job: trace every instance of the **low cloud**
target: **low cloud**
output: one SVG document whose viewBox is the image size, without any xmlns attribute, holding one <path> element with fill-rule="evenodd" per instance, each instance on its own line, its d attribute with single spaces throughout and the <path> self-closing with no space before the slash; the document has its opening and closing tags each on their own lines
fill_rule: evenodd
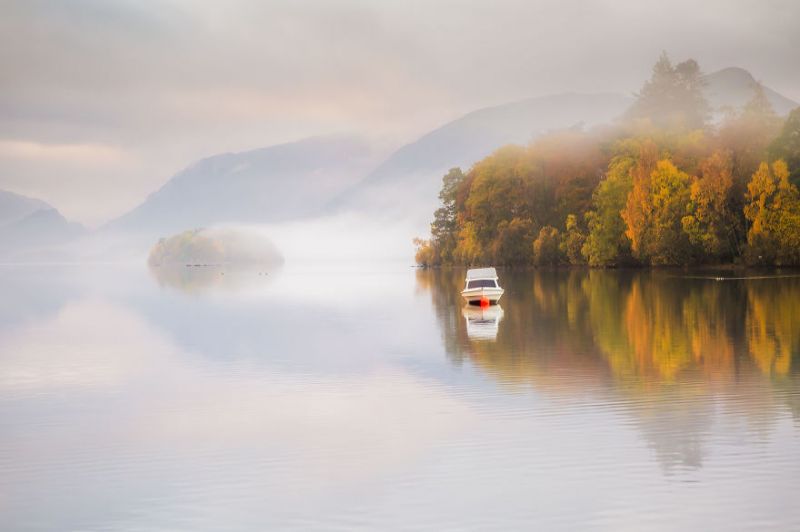
<svg viewBox="0 0 800 532">
<path fill-rule="evenodd" d="M 115 147 L 98 144 L 48 144 L 26 141 L 0 140 L 0 159 L 22 159 L 40 161 L 53 161 L 70 164 L 80 164 L 90 166 L 98 166 L 120 164 L 129 162 L 129 158 L 123 150 Z"/>
</svg>

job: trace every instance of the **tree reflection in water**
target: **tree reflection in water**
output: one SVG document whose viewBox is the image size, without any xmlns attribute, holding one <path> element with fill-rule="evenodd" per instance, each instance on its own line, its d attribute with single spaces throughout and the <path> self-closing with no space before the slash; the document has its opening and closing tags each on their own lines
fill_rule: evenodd
<svg viewBox="0 0 800 532">
<path fill-rule="evenodd" d="M 148 269 L 151 276 L 161 286 L 189 294 L 202 294 L 216 291 L 231 292 L 240 292 L 252 289 L 255 286 L 263 286 L 273 281 L 276 276 L 280 274 L 281 267 L 268 267 L 230 265 L 182 264 L 170 264 L 159 266 L 150 265 Z"/>
<path fill-rule="evenodd" d="M 448 356 L 457 364 L 468 362 L 515 391 L 532 388 L 555 399 L 614 403 L 638 427 L 667 472 L 679 467 L 700 468 L 703 460 L 703 443 L 718 406 L 745 423 L 749 435 L 766 439 L 780 411 L 789 409 L 796 420 L 800 420 L 800 408 L 796 394 L 800 346 L 800 277 L 723 280 L 682 276 L 681 272 L 576 270 L 564 271 L 501 271 L 501 281 L 506 291 L 502 304 L 504 311 L 494 341 L 472 340 L 461 317 L 463 270 L 421 270 L 417 272 L 418 287 L 429 290 Z"/>
</svg>

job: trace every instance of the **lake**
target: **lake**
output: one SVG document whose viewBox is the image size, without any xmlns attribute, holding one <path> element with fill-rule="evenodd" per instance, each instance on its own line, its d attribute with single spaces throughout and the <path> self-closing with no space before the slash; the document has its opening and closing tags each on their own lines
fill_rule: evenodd
<svg viewBox="0 0 800 532">
<path fill-rule="evenodd" d="M 497 308 L 465 308 L 460 298 L 464 271 L 424 271 L 392 263 L 375 265 L 287 265 L 275 272 L 203 268 L 148 269 L 139 265 L 0 266 L 0 530 L 218 530 L 489 529 L 710 530 L 800 529 L 800 276 L 715 281 L 716 274 L 660 271 L 499 271 L 506 292 Z"/>
</svg>

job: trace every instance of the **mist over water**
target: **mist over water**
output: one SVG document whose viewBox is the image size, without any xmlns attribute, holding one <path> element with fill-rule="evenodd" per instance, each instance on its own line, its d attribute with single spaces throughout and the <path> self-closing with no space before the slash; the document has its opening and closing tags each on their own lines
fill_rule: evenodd
<svg viewBox="0 0 800 532">
<path fill-rule="evenodd" d="M 800 473 L 800 391 L 797 372 L 800 341 L 796 304 L 800 289 L 797 278 L 725 281 L 690 279 L 668 273 L 611 271 L 499 272 L 506 291 L 498 307 L 479 317 L 462 307 L 463 271 L 415 270 L 400 262 L 370 265 L 289 261 L 270 273 L 222 268 L 185 271 L 177 280 L 139 266 L 3 267 L 0 318 L 0 417 L 4 443 L 0 451 L 0 490 L 5 494 L 0 524 L 3 529 L 258 528 L 335 529 L 496 527 L 566 529 L 673 528 L 794 529 L 800 524 L 792 499 Z"/>
<path fill-rule="evenodd" d="M 388 220 L 379 216 L 362 213 L 345 213 L 282 224 L 259 226 L 257 230 L 272 237 L 287 260 L 304 262 L 315 261 L 323 263 L 348 261 L 369 263 L 390 261 L 404 263 L 410 266 L 414 248 L 412 241 L 413 235 L 422 234 L 429 229 L 426 224 L 421 224 L 417 221 L 400 218 L 392 220 Z"/>
</svg>

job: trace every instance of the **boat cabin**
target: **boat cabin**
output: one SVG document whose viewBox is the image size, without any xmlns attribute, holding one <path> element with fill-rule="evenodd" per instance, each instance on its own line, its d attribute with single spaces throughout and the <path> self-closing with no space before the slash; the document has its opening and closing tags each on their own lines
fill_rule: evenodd
<svg viewBox="0 0 800 532">
<path fill-rule="evenodd" d="M 497 273 L 494 267 L 485 268 L 469 269 L 466 274 L 465 285 L 462 295 L 467 302 L 471 304 L 495 304 L 503 294 L 504 290 L 499 286 Z"/>
</svg>

